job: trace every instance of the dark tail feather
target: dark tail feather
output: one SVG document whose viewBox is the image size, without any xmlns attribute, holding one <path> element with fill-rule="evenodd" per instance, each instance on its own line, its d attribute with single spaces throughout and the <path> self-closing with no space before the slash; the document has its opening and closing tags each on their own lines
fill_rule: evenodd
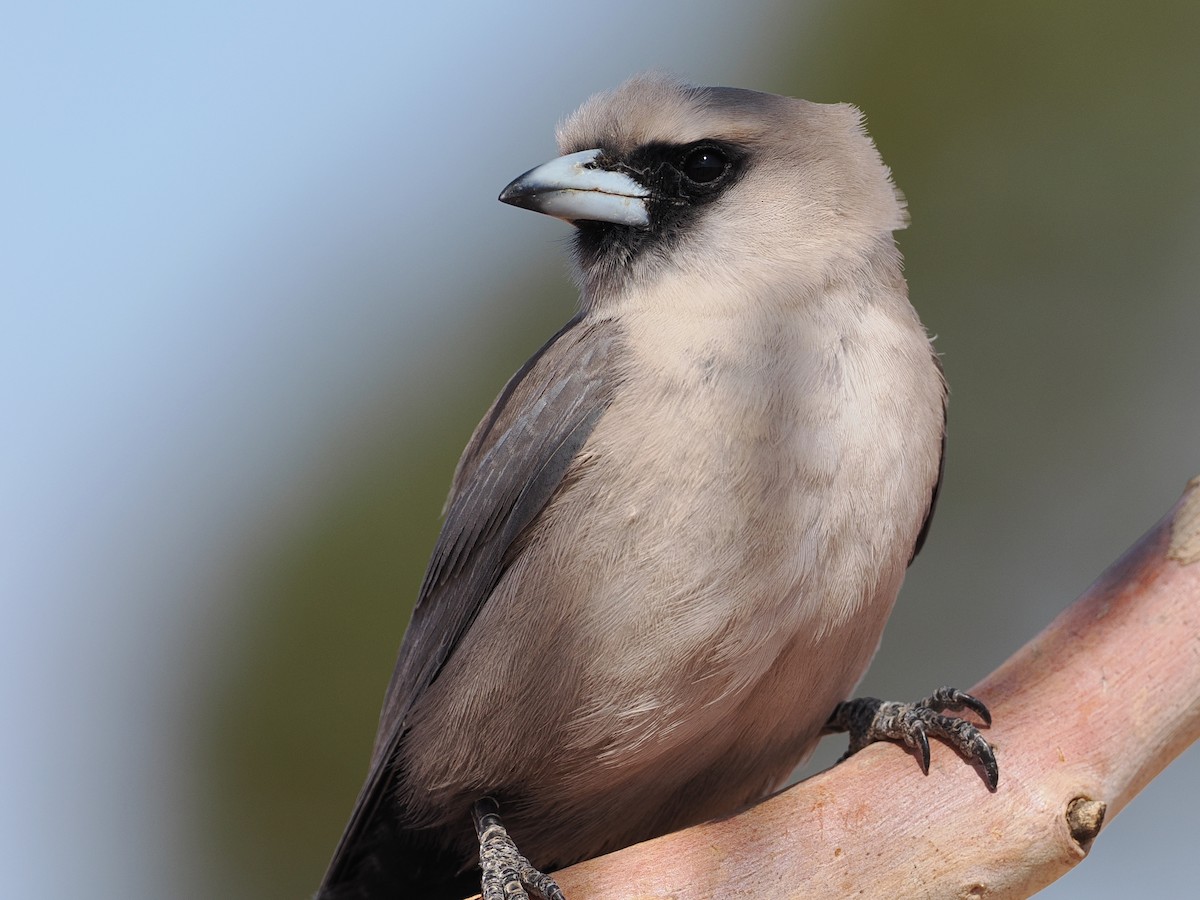
<svg viewBox="0 0 1200 900">
<path fill-rule="evenodd" d="M 479 892 L 479 875 L 474 869 L 460 874 L 461 857 L 449 851 L 433 833 L 401 827 L 403 812 L 396 801 L 391 779 L 369 777 L 361 792 L 350 820 L 338 844 L 315 900 L 461 900 Z"/>
</svg>

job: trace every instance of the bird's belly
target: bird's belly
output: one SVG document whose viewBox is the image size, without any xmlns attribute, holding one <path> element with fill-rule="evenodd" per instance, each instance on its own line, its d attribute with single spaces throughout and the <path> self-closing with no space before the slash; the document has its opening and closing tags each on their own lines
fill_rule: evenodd
<svg viewBox="0 0 1200 900">
<path fill-rule="evenodd" d="M 499 708 L 517 717 L 482 715 L 491 725 L 471 732 L 499 737 L 489 773 L 478 772 L 478 782 L 538 813 L 527 818 L 519 811 L 509 825 L 532 857 L 564 863 L 736 810 L 778 785 L 810 752 L 832 707 L 847 696 L 869 663 L 900 583 L 906 551 L 881 559 L 840 550 L 862 542 L 858 524 L 829 500 L 837 480 L 766 477 L 759 468 L 733 466 L 720 477 L 697 481 L 695 455 L 716 452 L 701 439 L 653 456 L 657 470 L 625 464 L 622 476 L 596 459 L 548 513 L 496 595 L 507 600 L 483 612 L 515 617 L 471 634 L 522 634 L 492 686 Z M 638 479 L 669 488 L 665 500 L 639 499 Z"/>
<path fill-rule="evenodd" d="M 862 543 L 856 522 L 830 502 L 837 480 L 773 474 L 742 464 L 699 480 L 697 456 L 717 451 L 698 439 L 667 453 L 660 447 L 651 466 L 592 460 L 539 522 L 459 651 L 425 698 L 436 714 L 422 726 L 442 732 L 441 751 L 421 774 L 432 799 L 442 791 L 461 796 L 436 801 L 437 809 L 459 809 L 472 793 L 494 792 L 538 813 L 527 818 L 519 810 L 508 824 L 532 858 L 567 861 L 619 846 L 736 809 L 777 785 L 811 749 L 828 714 L 858 681 L 877 645 L 904 568 L 881 559 L 840 549 Z M 495 659 L 495 671 L 467 680 L 456 677 L 456 660 Z M 457 748 L 487 741 L 489 752 L 457 755 Z M 644 495 L 646 483 L 658 486 L 657 500 Z"/>
</svg>

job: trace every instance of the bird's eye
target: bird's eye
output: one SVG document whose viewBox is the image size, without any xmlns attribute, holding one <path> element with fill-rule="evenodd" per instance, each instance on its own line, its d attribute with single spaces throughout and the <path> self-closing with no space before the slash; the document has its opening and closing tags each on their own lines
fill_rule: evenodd
<svg viewBox="0 0 1200 900">
<path fill-rule="evenodd" d="M 680 170 L 689 180 L 699 183 L 709 183 L 721 177 L 725 172 L 728 166 L 728 161 L 725 155 L 717 149 L 712 147 L 700 147 L 692 150 L 685 155 L 680 166 Z"/>
</svg>

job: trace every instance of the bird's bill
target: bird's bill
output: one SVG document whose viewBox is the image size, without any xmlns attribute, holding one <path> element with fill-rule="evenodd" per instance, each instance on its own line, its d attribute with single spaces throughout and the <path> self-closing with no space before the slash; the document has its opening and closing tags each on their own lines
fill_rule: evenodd
<svg viewBox="0 0 1200 900">
<path fill-rule="evenodd" d="M 502 202 L 543 213 L 567 221 L 595 221 L 643 227 L 650 223 L 646 201 L 650 192 L 641 184 L 626 174 L 601 168 L 595 163 L 601 152 L 598 148 L 570 154 L 554 159 L 523 174 L 504 188 L 499 197 Z"/>
</svg>

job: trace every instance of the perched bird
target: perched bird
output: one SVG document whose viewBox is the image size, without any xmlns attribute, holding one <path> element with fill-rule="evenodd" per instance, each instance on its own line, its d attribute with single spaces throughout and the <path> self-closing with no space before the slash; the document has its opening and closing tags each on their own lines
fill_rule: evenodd
<svg viewBox="0 0 1200 900">
<path fill-rule="evenodd" d="M 986 708 L 968 695 L 946 688 L 915 705 L 846 700 L 872 658 L 908 565 L 924 540 L 940 479 L 947 388 L 927 335 L 909 301 L 892 232 L 906 225 L 905 208 L 855 109 L 647 75 L 590 99 L 558 129 L 560 157 L 512 181 L 499 199 L 571 222 L 581 296 L 578 313 L 517 372 L 485 415 L 458 464 L 439 537 L 387 692 L 367 780 L 320 890 L 319 898 L 454 898 L 483 886 L 484 898 L 510 898 L 505 882 L 554 899 L 562 894 L 543 872 L 738 809 L 778 787 L 826 731 L 850 730 L 852 749 L 885 737 L 928 751 L 925 733 L 950 741 L 995 783 L 995 756 L 974 725 L 938 713 L 968 707 L 987 720 Z"/>
</svg>

